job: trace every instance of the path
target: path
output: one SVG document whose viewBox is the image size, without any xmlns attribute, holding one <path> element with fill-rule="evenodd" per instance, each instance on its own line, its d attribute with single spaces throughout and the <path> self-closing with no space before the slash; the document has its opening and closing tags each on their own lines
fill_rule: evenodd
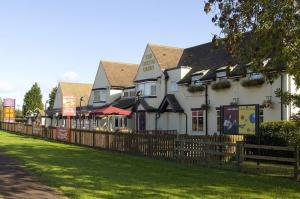
<svg viewBox="0 0 300 199">
<path fill-rule="evenodd" d="M 57 199 L 62 198 L 60 194 L 53 189 L 46 186 L 42 184 L 29 173 L 24 170 L 16 161 L 7 155 L 3 154 L 0 150 L 0 198 L 9 199 L 17 199 L 15 198 L 22 199 Z"/>
</svg>

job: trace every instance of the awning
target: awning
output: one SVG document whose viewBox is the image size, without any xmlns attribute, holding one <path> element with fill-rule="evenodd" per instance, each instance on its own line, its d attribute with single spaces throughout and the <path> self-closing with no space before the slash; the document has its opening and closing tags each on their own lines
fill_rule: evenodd
<svg viewBox="0 0 300 199">
<path fill-rule="evenodd" d="M 118 115 L 129 116 L 131 115 L 131 111 L 130 111 L 123 109 L 117 108 L 112 106 L 108 106 L 106 107 L 105 107 L 93 110 L 91 113 L 93 115 Z"/>
</svg>

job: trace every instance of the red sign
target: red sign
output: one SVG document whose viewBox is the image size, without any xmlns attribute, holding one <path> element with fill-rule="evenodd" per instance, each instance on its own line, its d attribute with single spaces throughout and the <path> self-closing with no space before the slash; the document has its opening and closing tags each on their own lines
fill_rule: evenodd
<svg viewBox="0 0 300 199">
<path fill-rule="evenodd" d="M 63 100 L 62 105 L 63 103 L 62 114 L 64 116 L 76 116 L 76 98 L 73 96 L 63 96 Z"/>
</svg>

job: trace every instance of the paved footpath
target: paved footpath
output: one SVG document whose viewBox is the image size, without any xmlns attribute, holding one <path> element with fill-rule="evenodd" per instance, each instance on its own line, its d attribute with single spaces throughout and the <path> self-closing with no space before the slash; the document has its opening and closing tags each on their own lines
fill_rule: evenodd
<svg viewBox="0 0 300 199">
<path fill-rule="evenodd" d="M 22 168 L 18 164 L 14 159 L 4 154 L 0 150 L 0 198 L 9 199 L 58 199 L 62 198 L 60 194 L 57 191 L 42 184 L 35 178 L 31 174 L 27 172 Z"/>
</svg>

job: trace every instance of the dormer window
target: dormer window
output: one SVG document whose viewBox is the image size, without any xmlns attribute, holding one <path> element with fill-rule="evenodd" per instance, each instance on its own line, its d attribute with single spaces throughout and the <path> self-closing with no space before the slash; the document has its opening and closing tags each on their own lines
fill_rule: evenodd
<svg viewBox="0 0 300 199">
<path fill-rule="evenodd" d="M 201 86 L 202 84 L 201 79 L 202 75 L 198 74 L 200 75 L 195 75 L 191 77 L 191 85 L 196 86 Z"/>
<path fill-rule="evenodd" d="M 156 82 L 145 82 L 137 84 L 137 90 L 135 91 L 141 91 L 143 97 L 144 96 L 156 96 Z"/>
<path fill-rule="evenodd" d="M 105 90 L 95 90 L 94 93 L 94 103 L 106 103 L 107 91 Z"/>
<path fill-rule="evenodd" d="M 259 73 L 250 73 L 249 75 L 249 79 L 252 80 L 258 80 L 263 78 L 263 74 Z"/>
<path fill-rule="evenodd" d="M 135 97 L 136 92 L 135 89 L 136 88 L 132 88 L 128 89 L 124 89 L 123 96 L 124 98 Z"/>
</svg>

